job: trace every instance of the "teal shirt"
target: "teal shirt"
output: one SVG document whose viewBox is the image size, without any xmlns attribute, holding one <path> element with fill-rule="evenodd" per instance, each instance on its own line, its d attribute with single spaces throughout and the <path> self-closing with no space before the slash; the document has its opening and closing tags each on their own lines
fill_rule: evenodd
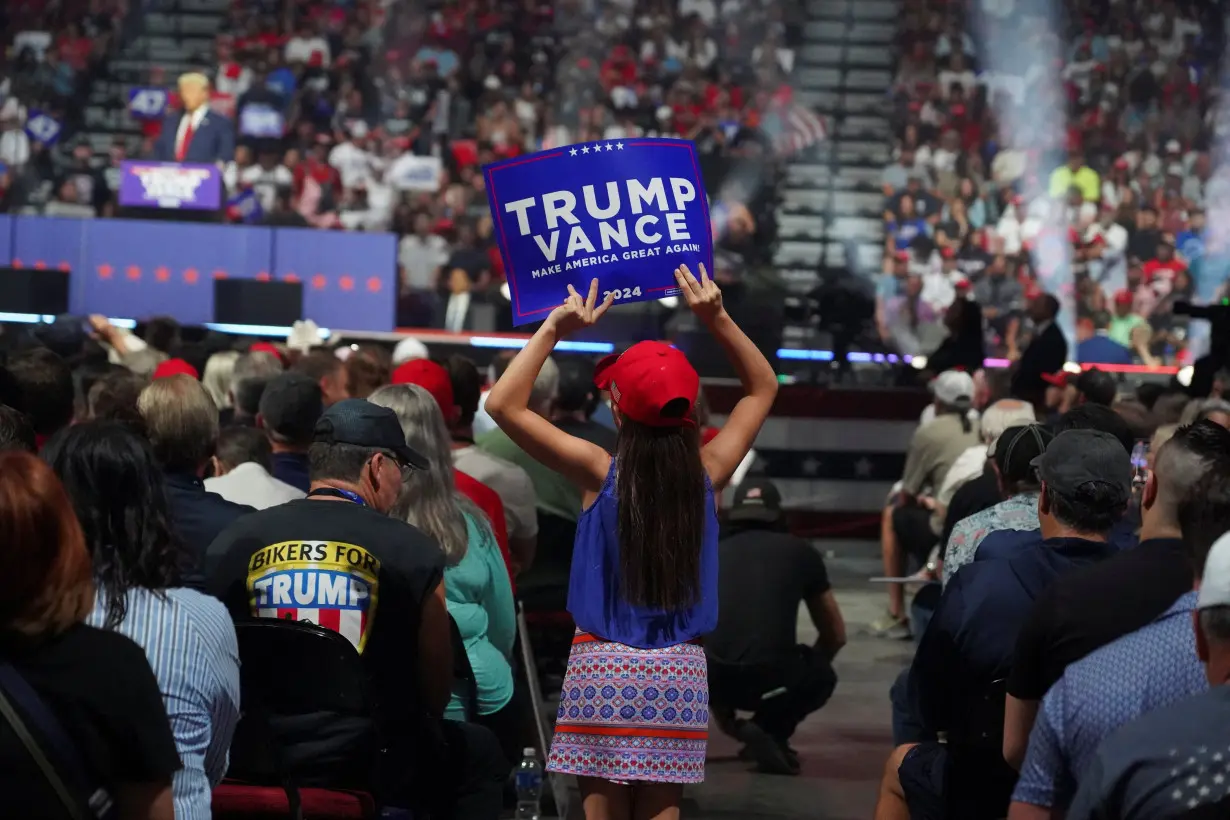
<svg viewBox="0 0 1230 820">
<path fill-rule="evenodd" d="M 460 563 L 445 570 L 444 577 L 447 609 L 458 627 L 476 678 L 478 710 L 481 715 L 492 714 L 505 706 L 513 696 L 513 677 L 510 661 L 516 630 L 514 602 L 508 572 L 490 529 L 466 512 L 467 551 Z M 465 721 L 464 685 L 456 685 L 444 716 L 450 720 Z"/>
</svg>

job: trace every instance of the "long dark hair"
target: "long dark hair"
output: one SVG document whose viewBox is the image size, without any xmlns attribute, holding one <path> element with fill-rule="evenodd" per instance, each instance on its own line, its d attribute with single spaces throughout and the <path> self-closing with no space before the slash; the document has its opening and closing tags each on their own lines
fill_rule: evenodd
<svg viewBox="0 0 1230 820">
<path fill-rule="evenodd" d="M 170 528 L 168 501 L 151 448 L 147 442 L 121 423 L 97 420 L 67 428 L 50 442 L 42 454 L 63 483 L 82 527 L 93 562 L 95 579 L 107 598 L 106 627 L 111 628 L 123 621 L 127 612 L 127 592 L 138 587 L 159 593 L 180 583 L 181 544 Z"/>
<path fill-rule="evenodd" d="M 696 602 L 699 592 L 700 551 L 706 523 L 705 497 L 706 489 L 698 429 L 692 425 L 664 428 L 646 426 L 622 416 L 616 450 L 616 484 L 621 570 L 624 597 L 632 604 L 668 610 L 682 609 Z"/>
</svg>

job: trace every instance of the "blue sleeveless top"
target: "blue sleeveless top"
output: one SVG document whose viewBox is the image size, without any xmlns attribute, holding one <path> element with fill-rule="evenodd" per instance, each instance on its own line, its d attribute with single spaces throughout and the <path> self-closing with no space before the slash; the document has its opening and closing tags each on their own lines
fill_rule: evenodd
<svg viewBox="0 0 1230 820">
<path fill-rule="evenodd" d="M 612 458 L 611 466 L 597 499 L 580 515 L 572 559 L 567 606 L 579 629 L 604 639 L 643 649 L 665 648 L 693 640 L 713 630 L 718 617 L 718 524 L 712 486 L 706 476 L 705 509 L 705 529 L 701 546 L 698 600 L 685 610 L 668 611 L 632 605 L 623 598 L 618 531 L 618 504 L 615 492 L 615 462 Z"/>
</svg>

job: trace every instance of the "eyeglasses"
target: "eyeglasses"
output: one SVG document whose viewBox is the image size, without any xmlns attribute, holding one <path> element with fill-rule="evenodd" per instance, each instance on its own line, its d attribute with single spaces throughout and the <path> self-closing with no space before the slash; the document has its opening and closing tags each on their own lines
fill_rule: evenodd
<svg viewBox="0 0 1230 820">
<path fill-rule="evenodd" d="M 400 473 L 401 480 L 406 482 L 415 469 L 413 466 L 404 462 L 390 451 L 379 450 L 379 454 L 383 456 L 397 467 Z"/>
</svg>

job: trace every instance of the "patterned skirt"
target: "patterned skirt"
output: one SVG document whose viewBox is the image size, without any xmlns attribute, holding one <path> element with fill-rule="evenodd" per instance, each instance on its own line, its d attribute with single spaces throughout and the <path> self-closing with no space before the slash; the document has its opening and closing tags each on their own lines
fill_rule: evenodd
<svg viewBox="0 0 1230 820">
<path fill-rule="evenodd" d="M 641 649 L 603 640 L 578 631 L 571 648 L 554 735 L 547 764 L 547 771 L 626 782 L 695 783 L 703 782 L 708 732 L 709 706 L 706 657 L 701 646 L 692 642 L 661 649 Z"/>
</svg>

